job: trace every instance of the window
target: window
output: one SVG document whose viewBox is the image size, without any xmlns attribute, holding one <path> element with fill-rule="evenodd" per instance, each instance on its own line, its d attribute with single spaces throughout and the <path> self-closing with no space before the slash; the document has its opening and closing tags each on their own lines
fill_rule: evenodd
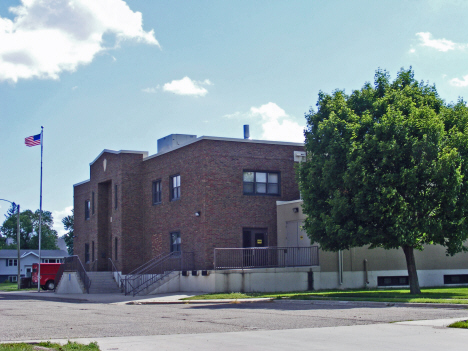
<svg viewBox="0 0 468 351">
<path fill-rule="evenodd" d="M 89 250 L 89 243 L 85 243 L 85 263 L 89 263 L 90 259 Z"/>
<path fill-rule="evenodd" d="M 117 262 L 118 258 L 118 239 L 119 238 L 115 237 L 115 245 L 114 243 L 115 249 L 115 256 L 114 258 Z"/>
<path fill-rule="evenodd" d="M 180 232 L 174 232 L 170 233 L 170 251 L 172 252 L 176 252 L 181 251 L 181 241 Z"/>
<path fill-rule="evenodd" d="M 41 262 L 44 263 L 61 263 L 61 259 L 41 259 Z"/>
<path fill-rule="evenodd" d="M 444 284 L 468 284 L 468 274 L 460 274 L 458 275 L 444 275 Z"/>
<path fill-rule="evenodd" d="M 243 171 L 243 194 L 268 195 L 279 195 L 280 187 L 279 189 L 280 173 L 278 172 L 272 172 L 250 171 Z"/>
<path fill-rule="evenodd" d="M 180 199 L 181 192 L 180 191 L 181 180 L 180 175 L 175 175 L 171 177 L 171 200 L 175 200 Z"/>
<path fill-rule="evenodd" d="M 6 266 L 17 266 L 17 259 L 7 259 L 6 262 Z"/>
<path fill-rule="evenodd" d="M 118 187 L 116 184 L 114 187 L 114 207 L 116 211 L 118 207 L 118 201 L 117 203 L 118 195 Z"/>
<path fill-rule="evenodd" d="M 92 212 L 93 216 L 95 213 L 95 194 L 96 193 L 92 192 L 92 205 L 91 203 Z"/>
<path fill-rule="evenodd" d="M 95 260 L 95 244 L 93 240 L 92 243 L 92 248 L 91 252 L 92 258 L 92 262 L 96 261 Z"/>
<path fill-rule="evenodd" d="M 85 202 L 85 220 L 89 220 L 90 216 L 90 202 L 91 201 L 87 200 Z"/>
<path fill-rule="evenodd" d="M 378 286 L 404 286 L 409 285 L 409 283 L 408 276 L 379 276 L 378 279 Z"/>
<path fill-rule="evenodd" d="M 158 181 L 153 181 L 152 186 L 152 202 L 153 204 L 157 204 L 161 203 L 162 199 L 162 193 L 161 184 L 161 180 L 156 180 Z"/>
<path fill-rule="evenodd" d="M 9 279 L 10 283 L 14 283 L 17 282 L 17 276 L 9 276 Z"/>
</svg>

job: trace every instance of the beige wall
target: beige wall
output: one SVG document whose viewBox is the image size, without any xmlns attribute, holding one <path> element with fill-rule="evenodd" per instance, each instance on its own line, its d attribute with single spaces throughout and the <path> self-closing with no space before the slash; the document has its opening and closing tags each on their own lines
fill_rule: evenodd
<svg viewBox="0 0 468 351">
<path fill-rule="evenodd" d="M 364 271 L 364 260 L 368 261 L 368 270 L 373 271 L 406 270 L 406 261 L 402 249 L 386 250 L 378 248 L 369 250 L 366 246 L 343 251 L 343 271 L 348 272 L 355 272 Z M 459 253 L 453 256 L 445 256 L 445 248 L 438 245 L 428 245 L 422 252 L 418 251 L 415 252 L 416 265 L 418 270 L 464 269 L 468 269 L 468 253 Z M 278 236 L 278 246 L 286 246 L 288 233 L 287 228 L 287 223 L 294 221 L 302 222 L 306 217 L 302 211 L 302 200 L 297 200 L 288 202 L 277 202 Z M 320 251 L 320 272 L 338 272 L 338 252 L 330 252 Z M 299 208 L 297 214 L 292 210 L 295 208 Z"/>
</svg>

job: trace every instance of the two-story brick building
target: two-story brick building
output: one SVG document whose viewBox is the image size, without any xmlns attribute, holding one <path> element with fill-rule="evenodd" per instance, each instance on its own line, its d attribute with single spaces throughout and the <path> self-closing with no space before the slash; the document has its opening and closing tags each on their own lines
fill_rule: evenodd
<svg viewBox="0 0 468 351">
<path fill-rule="evenodd" d="M 212 269 L 214 248 L 231 247 L 277 246 L 277 234 L 276 201 L 286 201 L 299 199 L 299 191 L 296 181 L 294 165 L 304 152 L 303 143 L 295 143 L 211 137 L 198 137 L 191 135 L 171 135 L 158 141 L 158 153 L 149 157 L 147 152 L 104 150 L 90 165 L 90 180 L 74 185 L 75 231 L 74 251 L 87 266 L 88 270 L 108 270 L 108 257 L 125 274 L 161 253 L 175 251 L 194 252 L 195 265 L 197 269 Z"/>
</svg>

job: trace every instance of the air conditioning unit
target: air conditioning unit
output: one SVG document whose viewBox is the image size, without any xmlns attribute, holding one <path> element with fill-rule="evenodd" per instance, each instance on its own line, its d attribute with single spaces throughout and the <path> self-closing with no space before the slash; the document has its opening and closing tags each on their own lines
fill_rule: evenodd
<svg viewBox="0 0 468 351">
<path fill-rule="evenodd" d="M 306 160 L 306 152 L 304 151 L 294 151 L 294 162 L 305 162 Z"/>
</svg>

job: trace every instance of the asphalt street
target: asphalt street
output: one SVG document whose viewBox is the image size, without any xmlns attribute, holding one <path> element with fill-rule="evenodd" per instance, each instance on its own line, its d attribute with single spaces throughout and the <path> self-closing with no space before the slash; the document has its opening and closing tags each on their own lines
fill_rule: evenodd
<svg viewBox="0 0 468 351">
<path fill-rule="evenodd" d="M 232 335 L 228 339 L 235 336 L 228 333 L 259 332 L 258 336 L 265 335 L 272 331 L 288 330 L 293 333 L 298 330 L 309 331 L 318 328 L 339 328 L 348 326 L 383 325 L 393 322 L 455 318 L 468 318 L 468 310 L 456 308 L 408 307 L 373 305 L 366 306 L 342 303 L 321 304 L 308 301 L 283 301 L 275 302 L 212 304 L 182 304 L 128 305 L 124 303 L 94 303 L 66 299 L 40 300 L 31 297 L 6 293 L 0 293 L 0 342 L 11 341 L 89 338 L 93 339 L 123 337 L 127 338 L 138 337 L 144 338 L 162 336 L 183 339 L 181 335 L 213 334 L 210 338 L 220 335 Z"/>
</svg>

